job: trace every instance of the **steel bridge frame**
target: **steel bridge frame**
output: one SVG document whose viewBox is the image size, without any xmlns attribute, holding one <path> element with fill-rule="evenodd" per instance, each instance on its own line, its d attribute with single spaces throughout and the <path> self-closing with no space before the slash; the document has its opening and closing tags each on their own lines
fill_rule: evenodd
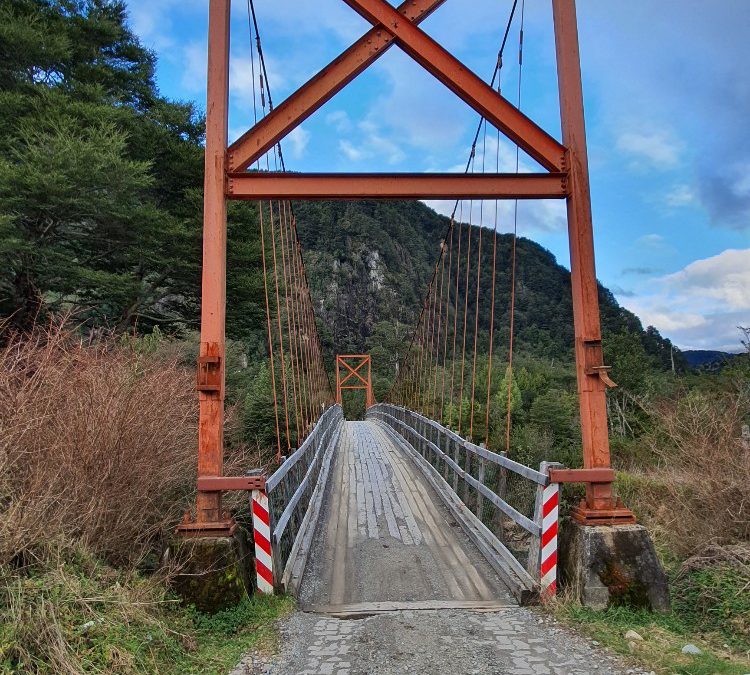
<svg viewBox="0 0 750 675">
<path fill-rule="evenodd" d="M 372 388 L 371 363 L 371 356 L 367 354 L 348 355 L 336 355 L 336 401 L 340 406 L 342 402 L 342 391 L 347 390 L 365 390 L 365 405 L 366 409 L 375 404 Z M 365 370 L 364 376 L 360 371 Z M 348 385 L 350 381 L 354 383 Z"/>
<path fill-rule="evenodd" d="M 562 143 L 553 138 L 418 27 L 420 23 L 446 0 L 406 0 L 396 9 L 385 0 L 343 0 L 374 27 L 232 144 L 228 146 L 230 0 L 209 0 L 209 18 L 201 330 L 198 382 L 200 403 L 198 477 L 222 477 L 225 370 L 226 253 L 226 199 L 462 199 L 566 199 L 567 205 L 577 373 L 584 468 L 568 479 L 586 482 L 586 500 L 573 512 L 577 521 L 588 524 L 634 522 L 633 514 L 613 495 L 605 391 L 610 382 L 603 360 L 597 283 L 595 270 L 592 217 L 576 9 L 574 0 L 551 0 L 553 8 L 562 135 Z M 298 174 L 246 172 L 247 168 L 366 69 L 394 43 L 534 159 L 546 172 L 522 175 L 510 174 Z M 189 530 L 215 534 L 230 532 L 232 524 L 227 514 L 222 513 L 222 491 L 204 480 L 199 485 L 195 522 Z"/>
</svg>

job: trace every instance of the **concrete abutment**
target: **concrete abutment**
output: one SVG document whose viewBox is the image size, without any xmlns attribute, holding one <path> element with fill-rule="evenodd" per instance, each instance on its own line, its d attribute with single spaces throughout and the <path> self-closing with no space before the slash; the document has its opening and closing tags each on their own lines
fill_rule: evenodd
<svg viewBox="0 0 750 675">
<path fill-rule="evenodd" d="M 569 590 L 585 606 L 598 610 L 617 605 L 643 607 L 656 611 L 667 611 L 670 606 L 668 583 L 666 575 L 657 557 L 651 537 L 645 527 L 633 524 L 589 526 L 568 519 L 562 526 L 558 561 L 561 585 Z"/>
</svg>

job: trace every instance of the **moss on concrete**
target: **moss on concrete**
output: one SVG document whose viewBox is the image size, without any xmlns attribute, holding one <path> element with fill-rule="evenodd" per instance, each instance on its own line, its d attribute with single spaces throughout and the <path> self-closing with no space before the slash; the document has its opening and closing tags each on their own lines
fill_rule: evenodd
<svg viewBox="0 0 750 675">
<path fill-rule="evenodd" d="M 216 537 L 176 539 L 172 547 L 176 561 L 181 568 L 173 583 L 173 587 L 187 605 L 193 605 L 201 612 L 212 613 L 235 606 L 247 595 L 252 593 L 252 588 L 248 588 L 250 577 L 249 570 L 252 566 L 252 561 L 244 541 L 246 535 L 242 531 L 234 537 Z"/>
</svg>

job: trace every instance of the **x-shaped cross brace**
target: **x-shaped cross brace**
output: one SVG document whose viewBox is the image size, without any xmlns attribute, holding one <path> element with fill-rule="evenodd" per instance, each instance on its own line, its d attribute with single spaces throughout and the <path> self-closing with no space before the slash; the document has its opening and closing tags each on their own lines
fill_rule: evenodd
<svg viewBox="0 0 750 675">
<path fill-rule="evenodd" d="M 363 359 L 356 367 L 352 367 L 345 359 L 346 358 L 341 356 L 340 363 L 346 367 L 349 372 L 344 378 L 340 380 L 339 385 L 343 385 L 355 376 L 364 386 L 368 385 L 368 381 L 358 372 L 367 364 L 369 360 L 367 357 L 362 357 Z"/>
<path fill-rule="evenodd" d="M 368 407 L 374 403 L 372 393 L 371 370 L 371 359 L 369 355 L 337 355 L 336 360 L 336 388 L 337 402 L 342 403 L 342 390 L 364 390 L 366 393 L 366 406 Z M 340 369 L 341 365 L 348 371 L 344 375 Z M 364 376 L 359 372 L 366 367 L 366 373 Z M 351 380 L 355 381 L 351 384 L 346 384 Z"/>
<path fill-rule="evenodd" d="M 565 148 L 419 28 L 418 24 L 446 0 L 407 0 L 396 9 L 384 0 L 343 0 L 372 24 L 373 28 L 228 148 L 228 172 L 236 175 L 246 169 L 374 62 L 395 42 L 416 61 L 549 171 L 561 173 L 564 169 Z"/>
</svg>

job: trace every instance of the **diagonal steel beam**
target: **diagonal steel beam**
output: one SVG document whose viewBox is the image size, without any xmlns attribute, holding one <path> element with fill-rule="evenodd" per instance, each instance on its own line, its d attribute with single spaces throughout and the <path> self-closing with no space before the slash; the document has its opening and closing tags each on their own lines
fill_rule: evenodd
<svg viewBox="0 0 750 675">
<path fill-rule="evenodd" d="M 376 25 L 355 43 L 244 134 L 228 148 L 228 161 L 229 171 L 236 172 L 247 168 L 372 64 L 393 45 L 394 39 L 390 32 Z M 406 17 L 408 23 L 418 24 L 445 2 L 445 0 L 406 0 L 395 10 L 401 22 Z"/>
<path fill-rule="evenodd" d="M 343 0 L 352 8 L 374 25 L 383 26 L 396 40 L 399 46 L 417 62 L 543 166 L 550 171 L 563 171 L 565 147 L 527 117 L 479 77 L 412 22 L 404 21 L 402 16 L 385 0 Z"/>
</svg>

